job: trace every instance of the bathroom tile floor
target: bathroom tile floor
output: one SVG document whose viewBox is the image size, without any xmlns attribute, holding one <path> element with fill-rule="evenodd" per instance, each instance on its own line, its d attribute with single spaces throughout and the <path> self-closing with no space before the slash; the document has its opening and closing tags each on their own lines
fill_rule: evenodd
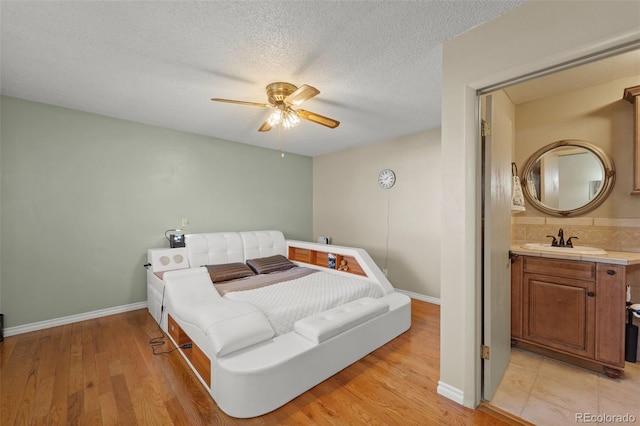
<svg viewBox="0 0 640 426">
<path fill-rule="evenodd" d="M 499 408 L 537 425 L 544 426 L 576 425 L 581 423 L 602 424 L 623 423 L 640 424 L 640 363 L 626 363 L 624 373 L 620 379 L 612 379 L 602 374 L 517 348 L 512 348 L 510 362 L 496 393 L 490 403 Z M 600 418 L 595 416 L 609 416 Z"/>
</svg>

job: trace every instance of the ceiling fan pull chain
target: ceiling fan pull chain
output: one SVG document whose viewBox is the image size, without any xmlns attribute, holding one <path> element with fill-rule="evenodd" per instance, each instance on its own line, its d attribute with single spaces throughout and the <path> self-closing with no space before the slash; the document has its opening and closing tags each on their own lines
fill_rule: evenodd
<svg viewBox="0 0 640 426">
<path fill-rule="evenodd" d="M 283 132 L 282 126 L 283 128 L 283 126 L 282 121 L 278 127 L 279 137 L 279 149 L 281 153 L 281 157 L 284 158 L 284 146 L 282 130 Z"/>
</svg>

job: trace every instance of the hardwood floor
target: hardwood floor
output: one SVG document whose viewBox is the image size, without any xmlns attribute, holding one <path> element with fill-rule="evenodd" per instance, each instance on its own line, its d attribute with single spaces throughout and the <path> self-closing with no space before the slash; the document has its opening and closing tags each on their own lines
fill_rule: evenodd
<svg viewBox="0 0 640 426">
<path fill-rule="evenodd" d="M 146 310 L 139 310 L 6 338 L 0 345 L 0 425 L 42 424 L 135 425 L 425 425 L 500 425 L 520 423 L 486 407 L 474 410 L 463 407 L 437 394 L 436 389 L 439 376 L 439 305 L 412 300 L 412 326 L 409 331 L 278 409 L 263 416 L 251 419 L 234 419 L 221 412 L 177 352 L 154 356 L 148 340 L 160 335 L 158 327 Z M 171 343 L 166 343 L 157 350 L 172 349 Z"/>
</svg>

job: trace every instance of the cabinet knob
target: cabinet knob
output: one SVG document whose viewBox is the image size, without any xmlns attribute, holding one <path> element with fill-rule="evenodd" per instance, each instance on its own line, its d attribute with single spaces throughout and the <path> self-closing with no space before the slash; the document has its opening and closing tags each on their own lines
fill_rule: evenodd
<svg viewBox="0 0 640 426">
<path fill-rule="evenodd" d="M 607 269 L 607 274 L 610 275 L 615 275 L 615 271 L 610 269 L 608 271 Z"/>
<path fill-rule="evenodd" d="M 590 297 L 594 297 L 595 295 L 595 293 L 591 291 L 587 292 L 587 295 Z"/>
</svg>

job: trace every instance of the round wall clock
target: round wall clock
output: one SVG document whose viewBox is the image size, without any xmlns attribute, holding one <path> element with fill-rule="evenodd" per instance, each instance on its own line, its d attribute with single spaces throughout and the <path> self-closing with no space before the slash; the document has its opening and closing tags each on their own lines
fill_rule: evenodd
<svg viewBox="0 0 640 426">
<path fill-rule="evenodd" d="M 378 178 L 378 182 L 381 188 L 385 189 L 389 189 L 394 186 L 396 180 L 396 176 L 393 170 L 389 169 L 385 169 L 379 172 Z"/>
</svg>

